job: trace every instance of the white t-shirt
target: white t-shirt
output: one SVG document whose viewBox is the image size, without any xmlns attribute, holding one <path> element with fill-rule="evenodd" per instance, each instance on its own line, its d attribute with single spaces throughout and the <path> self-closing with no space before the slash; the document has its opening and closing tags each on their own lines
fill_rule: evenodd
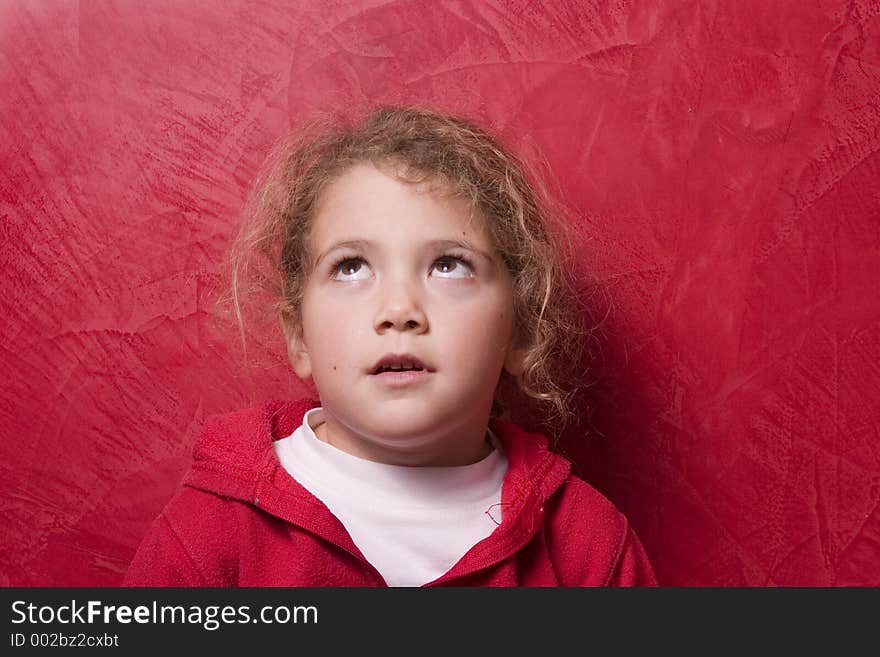
<svg viewBox="0 0 880 657">
<path fill-rule="evenodd" d="M 384 464 L 353 456 L 320 440 L 312 430 L 324 421 L 322 407 L 309 410 L 304 416 L 303 423 L 292 435 L 274 442 L 275 451 L 285 470 L 328 507 L 341 522 L 365 557 L 382 575 L 389 586 L 419 586 L 435 579 L 449 570 L 472 546 L 489 535 L 501 521 L 501 487 L 508 464 L 498 441 L 490 432 L 495 449 L 481 461 L 470 465 L 450 467 L 415 467 Z"/>
</svg>

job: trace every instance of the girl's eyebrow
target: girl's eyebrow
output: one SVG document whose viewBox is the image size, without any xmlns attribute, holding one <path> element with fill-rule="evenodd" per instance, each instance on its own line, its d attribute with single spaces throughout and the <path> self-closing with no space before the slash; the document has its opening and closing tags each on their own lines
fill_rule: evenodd
<svg viewBox="0 0 880 657">
<path fill-rule="evenodd" d="M 455 247 L 467 250 L 485 259 L 490 262 L 494 260 L 492 256 L 469 242 L 465 240 L 457 239 L 440 239 L 436 240 L 431 240 L 423 243 L 423 247 L 432 248 L 440 247 L 445 248 Z M 357 250 L 367 250 L 376 244 L 369 240 L 355 239 L 353 240 L 343 240 L 334 243 L 319 255 L 314 264 L 315 268 L 329 253 L 341 248 L 349 248 Z"/>
</svg>

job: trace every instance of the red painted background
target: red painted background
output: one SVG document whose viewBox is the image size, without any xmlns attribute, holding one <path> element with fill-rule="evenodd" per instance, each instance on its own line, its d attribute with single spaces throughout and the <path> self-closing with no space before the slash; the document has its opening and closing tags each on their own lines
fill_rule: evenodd
<svg viewBox="0 0 880 657">
<path fill-rule="evenodd" d="M 405 1 L 341 2 L 19 2 L 0 4 L 0 167 L 2 367 L 0 374 L 0 585 L 112 585 L 119 582 L 138 541 L 185 471 L 194 431 L 206 415 L 301 391 L 284 360 L 279 336 L 254 337 L 254 380 L 244 374 L 234 334 L 218 321 L 211 302 L 221 256 L 233 233 L 250 180 L 272 141 L 316 108 L 364 106 L 377 100 L 424 101 L 482 118 L 513 145 L 545 155 L 582 239 L 583 269 L 606 294 L 596 296 L 597 315 L 608 314 L 594 349 L 593 378 L 581 426 L 563 436 L 582 473 L 630 516 L 666 585 L 880 585 L 880 3 L 870 0 L 816 2 L 751 0 L 561 2 Z"/>
</svg>

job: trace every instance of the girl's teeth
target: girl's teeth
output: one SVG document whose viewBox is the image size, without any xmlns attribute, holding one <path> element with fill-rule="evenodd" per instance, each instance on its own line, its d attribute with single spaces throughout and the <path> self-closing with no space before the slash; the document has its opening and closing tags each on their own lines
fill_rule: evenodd
<svg viewBox="0 0 880 657">
<path fill-rule="evenodd" d="M 389 364 L 383 367 L 383 371 L 412 371 L 417 369 L 414 363 L 407 363 L 401 364 Z"/>
</svg>

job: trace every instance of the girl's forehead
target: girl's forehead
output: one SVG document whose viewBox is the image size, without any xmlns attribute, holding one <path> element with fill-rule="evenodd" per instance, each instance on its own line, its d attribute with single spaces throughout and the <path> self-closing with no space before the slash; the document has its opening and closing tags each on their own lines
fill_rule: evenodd
<svg viewBox="0 0 880 657">
<path fill-rule="evenodd" d="M 380 239 L 392 240 L 407 237 L 423 237 L 427 239 L 439 239 L 453 235 L 486 241 L 489 237 L 482 215 L 470 200 L 451 191 L 449 186 L 434 180 L 410 182 L 395 175 L 393 171 L 378 168 L 368 163 L 353 165 L 330 182 L 319 197 L 312 220 L 310 235 L 313 241 L 321 242 L 354 232 Z"/>
</svg>

